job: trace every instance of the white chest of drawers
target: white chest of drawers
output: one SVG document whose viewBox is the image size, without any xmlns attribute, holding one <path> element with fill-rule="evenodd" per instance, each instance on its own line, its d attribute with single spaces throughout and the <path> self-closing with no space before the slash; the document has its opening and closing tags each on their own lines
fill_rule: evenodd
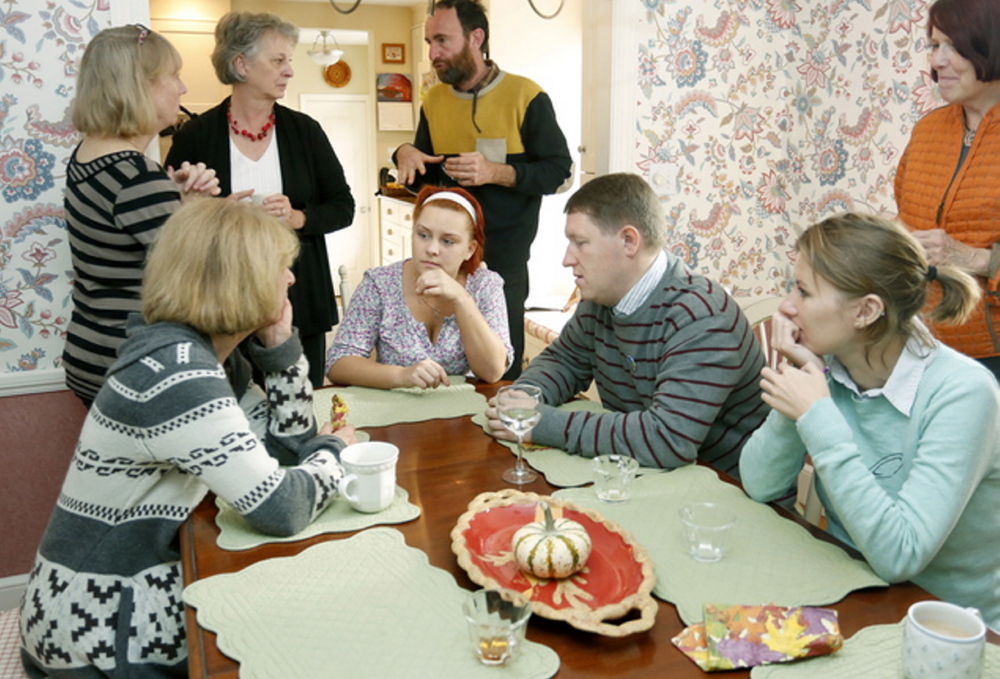
<svg viewBox="0 0 1000 679">
<path fill-rule="evenodd" d="M 380 214 L 380 236 L 381 250 L 380 265 L 385 265 L 411 257 L 412 216 L 414 206 L 409 202 L 389 197 L 382 196 L 378 198 Z"/>
</svg>

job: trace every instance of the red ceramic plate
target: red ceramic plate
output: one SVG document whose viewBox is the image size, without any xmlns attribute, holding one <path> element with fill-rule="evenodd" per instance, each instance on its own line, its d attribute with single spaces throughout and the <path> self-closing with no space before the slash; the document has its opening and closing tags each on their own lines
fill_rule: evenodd
<svg viewBox="0 0 1000 679">
<path fill-rule="evenodd" d="M 652 564 L 643 548 L 613 522 L 602 517 L 596 512 L 554 498 L 511 490 L 496 493 L 485 493 L 475 498 L 452 532 L 452 547 L 460 564 L 474 582 L 483 586 L 517 591 L 531 599 L 534 612 L 544 617 L 563 620 L 578 628 L 611 636 L 621 636 L 651 628 L 657 606 L 650 593 L 656 581 Z M 555 517 L 561 515 L 582 524 L 591 538 L 593 546 L 585 570 L 562 580 L 539 579 L 520 571 L 513 559 L 511 543 L 514 532 L 525 524 L 541 519 L 539 503 L 543 500 L 549 503 Z M 606 622 L 625 616 L 631 609 L 638 609 L 641 617 L 619 624 Z"/>
</svg>

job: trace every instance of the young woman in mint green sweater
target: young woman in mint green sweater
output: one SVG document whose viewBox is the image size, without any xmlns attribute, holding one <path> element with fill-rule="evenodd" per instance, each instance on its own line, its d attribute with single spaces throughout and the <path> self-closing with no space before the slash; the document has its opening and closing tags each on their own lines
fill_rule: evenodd
<svg viewBox="0 0 1000 679">
<path fill-rule="evenodd" d="M 927 319 L 936 322 L 962 322 L 978 301 L 980 293 L 971 276 L 953 266 L 930 267 L 918 242 L 898 224 L 876 217 L 844 213 L 807 228 L 798 241 L 794 286 L 773 319 L 774 345 L 786 361 L 776 370 L 762 369 L 763 400 L 774 410 L 742 450 L 740 469 L 745 490 L 757 501 L 772 501 L 792 497 L 807 453 L 816 469 L 818 495 L 826 511 L 830 532 L 858 549 L 879 576 L 893 583 L 910 579 L 945 601 L 978 608 L 989 626 L 1000 629 L 1000 392 L 990 371 L 934 339 L 919 318 L 931 292 L 935 304 Z"/>
</svg>

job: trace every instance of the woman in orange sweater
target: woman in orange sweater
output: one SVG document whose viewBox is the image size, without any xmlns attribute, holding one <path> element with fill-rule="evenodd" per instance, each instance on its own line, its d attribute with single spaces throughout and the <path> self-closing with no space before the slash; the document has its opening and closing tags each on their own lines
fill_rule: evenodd
<svg viewBox="0 0 1000 679">
<path fill-rule="evenodd" d="M 945 343 L 979 360 L 1000 378 L 1000 294 L 996 291 L 1000 282 L 1000 168 L 1000 20 L 994 0 L 937 0 L 929 10 L 930 69 L 944 100 L 950 104 L 926 115 L 917 124 L 896 173 L 895 192 L 899 215 L 925 249 L 930 265 L 954 264 L 975 275 L 983 289 L 983 301 L 966 324 L 956 327 L 934 327 L 935 334 Z"/>
</svg>

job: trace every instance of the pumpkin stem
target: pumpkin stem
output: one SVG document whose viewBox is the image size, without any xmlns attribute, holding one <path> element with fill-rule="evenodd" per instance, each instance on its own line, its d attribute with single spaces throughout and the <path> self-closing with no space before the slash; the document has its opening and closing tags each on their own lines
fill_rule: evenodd
<svg viewBox="0 0 1000 679">
<path fill-rule="evenodd" d="M 540 502 L 544 514 L 545 522 L 545 529 L 546 533 L 552 533 L 555 529 L 555 524 L 549 504 L 545 501 Z"/>
</svg>

